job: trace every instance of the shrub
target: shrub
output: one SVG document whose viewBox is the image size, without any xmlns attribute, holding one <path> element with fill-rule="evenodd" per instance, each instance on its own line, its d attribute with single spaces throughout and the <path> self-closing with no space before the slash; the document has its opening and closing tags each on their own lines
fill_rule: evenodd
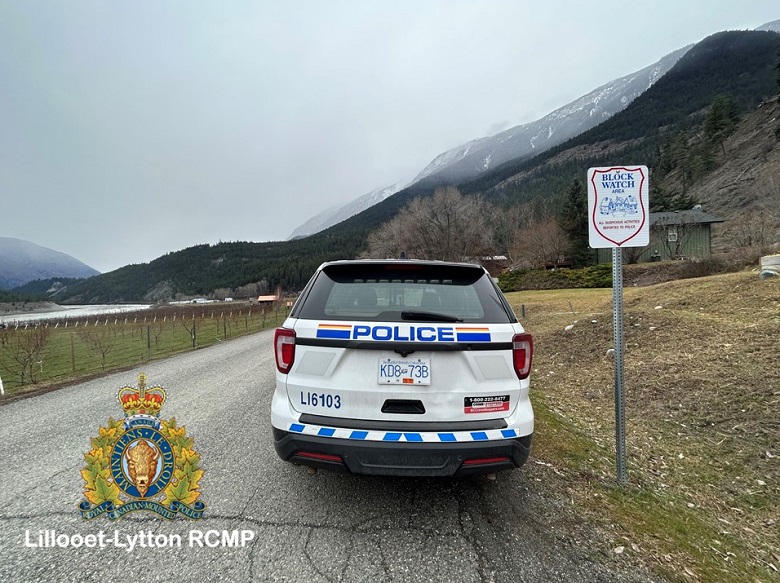
<svg viewBox="0 0 780 583">
<path fill-rule="evenodd" d="M 525 290 L 561 289 L 568 288 L 608 288 L 612 286 L 612 264 L 601 264 L 579 269 L 568 269 L 564 268 L 549 271 L 534 269 L 516 270 L 506 272 L 500 276 L 498 284 L 501 290 L 506 292 Z"/>
</svg>

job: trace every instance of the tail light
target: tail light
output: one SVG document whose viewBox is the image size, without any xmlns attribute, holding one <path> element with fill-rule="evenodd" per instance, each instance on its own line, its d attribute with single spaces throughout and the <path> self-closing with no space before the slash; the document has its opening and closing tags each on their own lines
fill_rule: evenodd
<svg viewBox="0 0 780 583">
<path fill-rule="evenodd" d="M 514 336 L 512 342 L 513 362 L 514 368 L 519 379 L 523 380 L 529 377 L 533 354 L 533 340 L 530 334 L 523 333 Z"/>
<path fill-rule="evenodd" d="M 276 364 L 278 371 L 284 374 L 288 373 L 294 362 L 295 350 L 295 341 L 296 335 L 294 331 L 286 328 L 278 328 L 275 332 L 275 336 L 274 340 Z"/>
</svg>

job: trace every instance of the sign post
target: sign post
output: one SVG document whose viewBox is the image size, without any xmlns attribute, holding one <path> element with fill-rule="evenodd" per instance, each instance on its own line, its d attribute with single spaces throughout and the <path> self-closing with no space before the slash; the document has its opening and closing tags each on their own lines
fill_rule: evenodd
<svg viewBox="0 0 780 583">
<path fill-rule="evenodd" d="M 613 331 L 615 376 L 614 374 L 617 482 L 621 485 L 627 485 L 625 430 L 625 405 L 623 367 L 624 340 L 623 333 L 623 282 L 622 247 L 643 247 L 649 245 L 649 195 L 648 170 L 646 166 L 591 167 L 588 171 L 588 199 L 589 243 L 592 248 L 612 248 L 613 278 Z"/>
<path fill-rule="evenodd" d="M 625 430 L 624 365 L 623 353 L 624 349 L 623 324 L 623 283 L 622 250 L 618 247 L 612 247 L 613 273 L 613 334 L 614 356 L 614 386 L 615 408 L 616 456 L 616 467 L 618 483 L 624 486 L 627 482 Z"/>
</svg>

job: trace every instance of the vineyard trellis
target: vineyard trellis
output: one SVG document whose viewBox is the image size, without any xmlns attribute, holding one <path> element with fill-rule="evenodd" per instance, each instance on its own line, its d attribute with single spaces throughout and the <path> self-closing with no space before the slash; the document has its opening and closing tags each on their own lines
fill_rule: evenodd
<svg viewBox="0 0 780 583">
<path fill-rule="evenodd" d="M 288 309 L 280 303 L 275 306 L 239 305 L 227 309 L 206 305 L 180 306 L 162 306 L 131 312 L 75 318 L 56 318 L 31 322 L 13 322 L 0 329 L 0 372 L 5 382 L 5 391 L 9 394 L 29 386 L 61 382 L 68 379 L 132 365 L 225 341 L 238 336 L 257 332 L 267 327 L 282 324 Z"/>
</svg>

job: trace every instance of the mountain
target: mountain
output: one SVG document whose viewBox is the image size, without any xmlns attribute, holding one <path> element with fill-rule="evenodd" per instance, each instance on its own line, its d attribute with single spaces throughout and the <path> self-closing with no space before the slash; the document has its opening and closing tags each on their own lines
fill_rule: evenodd
<svg viewBox="0 0 780 583">
<path fill-rule="evenodd" d="M 414 183 L 432 175 L 444 182 L 453 183 L 471 179 L 510 160 L 515 160 L 539 154 L 599 124 L 624 109 L 635 99 L 661 78 L 694 45 L 690 45 L 671 53 L 655 63 L 636 72 L 612 81 L 602 86 L 536 121 L 508 129 L 493 136 L 472 141 L 438 156 L 415 178 Z"/>
<path fill-rule="evenodd" d="M 508 161 L 537 155 L 599 124 L 625 108 L 675 65 L 678 60 L 694 45 L 689 45 L 667 55 L 652 65 L 631 74 L 612 81 L 602 86 L 536 121 L 514 127 L 491 136 L 478 138 L 451 149 L 435 157 L 409 184 L 413 184 L 430 177 L 437 177 L 444 182 L 455 183 L 476 177 Z M 289 239 L 307 236 L 321 231 L 355 215 L 401 190 L 401 182 L 385 189 L 378 189 L 344 205 L 337 205 L 314 217 L 294 230 Z M 780 33 L 780 19 L 757 27 L 755 31 L 770 31 Z M 377 196 L 377 192 L 388 192 L 383 196 Z"/>
<path fill-rule="evenodd" d="M 736 31 L 716 34 L 696 44 L 667 73 L 620 112 L 599 125 L 539 155 L 509 161 L 457 186 L 464 195 L 482 195 L 485 201 L 499 206 L 546 200 L 556 204 L 575 178 L 583 180 L 588 167 L 619 163 L 644 164 L 651 169 L 651 185 L 671 191 L 707 184 L 711 188 L 697 197 L 709 213 L 717 211 L 722 217 L 733 210 L 731 200 L 738 196 L 741 211 L 770 198 L 771 191 L 762 195 L 761 189 L 776 189 L 780 181 L 778 88 L 776 74 L 780 36 L 772 32 Z M 346 220 L 311 236 L 280 242 L 203 245 L 168 254 L 149 263 L 130 266 L 68 286 L 67 296 L 57 301 L 77 303 L 102 303 L 116 301 L 153 301 L 182 295 L 206 295 L 220 287 L 234 288 L 256 281 L 273 290 L 278 285 L 291 292 L 300 291 L 321 261 L 358 257 L 365 249 L 368 234 L 398 214 L 414 198 L 432 196 L 437 181 L 432 177 L 410 185 Z M 706 119 L 720 95 L 727 94 L 737 108 L 736 133 L 717 146 L 710 159 L 698 159 Z M 730 169 L 727 174 L 711 181 L 724 167 Z"/>
<path fill-rule="evenodd" d="M 500 192 L 504 199 L 527 200 L 562 192 L 574 177 L 580 177 L 582 168 L 614 163 L 616 158 L 646 165 L 652 169 L 658 164 L 659 151 L 666 146 L 673 134 L 702 125 L 707 110 L 719 95 L 728 94 L 741 113 L 759 106 L 778 91 L 776 76 L 777 52 L 780 47 L 780 36 L 773 32 L 747 31 L 727 31 L 710 36 L 691 48 L 661 80 L 638 98 L 626 109 L 599 125 L 533 158 L 513 160 L 461 186 L 464 192 Z M 695 131 L 681 149 L 689 151 L 699 138 Z M 775 144 L 765 144 L 771 150 Z"/>
<path fill-rule="evenodd" d="M 19 239 L 6 237 L 0 237 L 0 289 L 13 289 L 36 279 L 69 278 L 86 278 L 99 275 L 98 271 L 69 255 Z"/>
<path fill-rule="evenodd" d="M 646 90 L 671 68 L 684 53 L 693 45 L 689 45 L 664 57 L 655 64 L 606 84 L 534 122 L 514 127 L 494 135 L 475 139 L 436 156 L 409 184 L 414 184 L 432 176 L 451 183 L 472 178 L 510 160 L 539 154 L 600 123 L 626 107 L 639 95 Z M 339 223 L 400 191 L 408 183 L 400 182 L 388 187 L 380 188 L 344 205 L 336 205 L 317 215 L 295 229 L 288 239 L 311 235 Z"/>
<path fill-rule="evenodd" d="M 334 206 L 313 217 L 295 229 L 287 239 L 294 239 L 307 236 L 324 230 L 343 221 L 384 200 L 402 189 L 407 184 L 403 181 L 389 186 L 376 189 L 346 204 Z"/>
<path fill-rule="evenodd" d="M 440 154 L 435 158 L 414 178 L 413 183 L 418 182 L 428 177 L 443 172 L 447 169 L 455 166 L 462 160 L 471 154 L 483 151 L 491 142 L 495 137 L 524 126 L 518 126 L 495 135 L 475 139 Z M 486 159 L 489 167 L 491 159 Z"/>
<path fill-rule="evenodd" d="M 707 212 L 725 219 L 735 218 L 746 211 L 757 210 L 780 217 L 780 142 L 775 132 L 780 132 L 780 103 L 776 97 L 763 103 L 741 119 L 735 132 L 724 141 L 719 165 L 690 187 L 690 195 L 704 206 Z M 715 230 L 732 227 L 728 222 Z"/>
<path fill-rule="evenodd" d="M 686 141 L 680 149 L 681 156 L 694 152 L 708 110 L 719 95 L 728 94 L 744 117 L 751 119 L 759 106 L 778 92 L 776 69 L 780 39 L 776 33 L 747 31 L 729 31 L 708 37 L 690 49 L 669 72 L 625 109 L 597 126 L 539 155 L 510 161 L 471 180 L 456 184 L 463 194 L 480 194 L 488 202 L 505 205 L 546 200 L 555 203 L 576 179 L 584 180 L 586 168 L 618 163 L 645 164 L 651 169 L 653 183 L 678 193 L 682 187 L 673 174 L 667 177 L 668 186 L 658 179 L 661 153 L 668 151 L 670 139 L 684 134 Z M 326 231 L 344 236 L 348 233 L 371 230 L 391 219 L 415 197 L 431 195 L 437 185 L 434 179 L 415 183 L 379 204 Z M 775 149 L 778 118 L 766 118 L 770 130 L 767 139 L 756 144 L 757 158 L 753 160 L 754 168 L 744 176 L 768 175 L 780 179 L 780 169 L 774 169 L 765 153 Z M 729 207 L 728 196 L 723 201 L 721 192 L 712 192 L 699 198 L 715 209 Z M 739 194 L 752 205 L 763 197 L 752 189 L 749 182 L 742 181 Z M 738 153 L 728 150 L 715 161 L 721 166 Z M 693 168 L 701 161 L 689 157 L 685 162 Z M 707 178 L 700 172 L 695 178 L 696 183 Z M 732 181 L 739 181 L 740 175 L 729 176 Z"/>
<path fill-rule="evenodd" d="M 780 33 L 780 20 L 775 20 L 760 26 L 755 29 L 757 31 L 768 31 Z"/>
</svg>

